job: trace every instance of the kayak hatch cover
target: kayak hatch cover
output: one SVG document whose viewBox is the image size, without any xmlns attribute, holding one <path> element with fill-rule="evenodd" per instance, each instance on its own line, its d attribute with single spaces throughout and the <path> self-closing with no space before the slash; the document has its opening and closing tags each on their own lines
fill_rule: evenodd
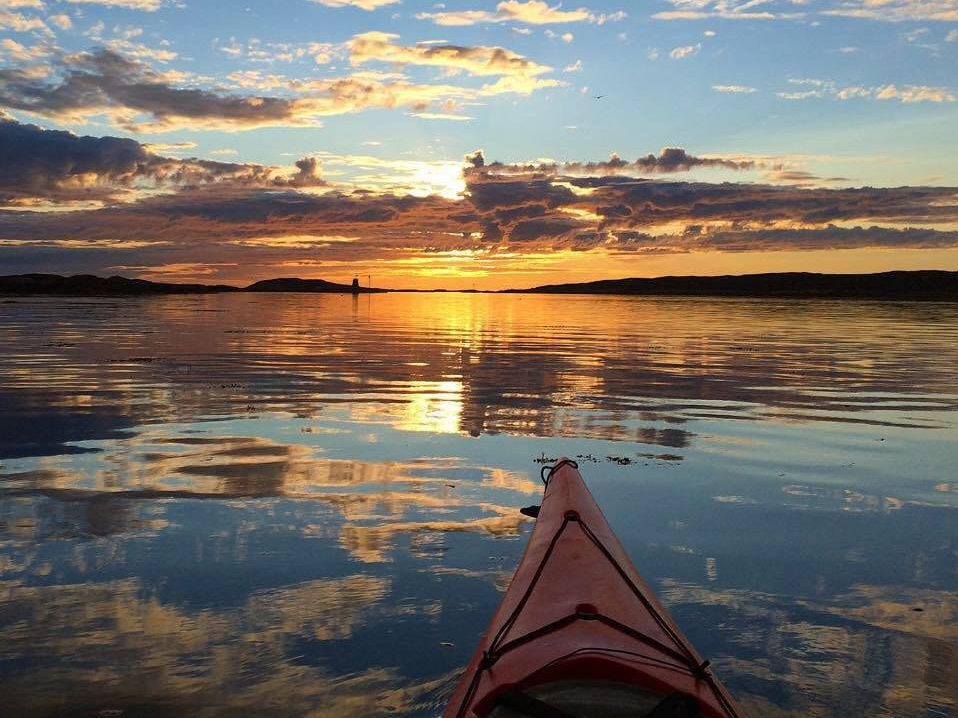
<svg viewBox="0 0 958 718">
<path fill-rule="evenodd" d="M 573 461 L 562 459 L 553 467 L 543 467 L 546 488 L 536 523 L 513 580 L 442 718 L 741 718 L 745 715 L 677 627 L 639 575 L 591 495 Z"/>
</svg>

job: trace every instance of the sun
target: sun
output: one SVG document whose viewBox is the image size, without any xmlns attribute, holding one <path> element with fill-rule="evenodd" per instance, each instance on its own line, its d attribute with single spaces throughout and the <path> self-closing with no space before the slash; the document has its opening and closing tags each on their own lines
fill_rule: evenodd
<svg viewBox="0 0 958 718">
<path fill-rule="evenodd" d="M 413 169 L 411 181 L 412 187 L 411 193 L 423 196 L 436 195 L 449 199 L 459 199 L 466 188 L 462 172 L 462 162 L 439 161 L 416 163 L 416 167 Z"/>
</svg>

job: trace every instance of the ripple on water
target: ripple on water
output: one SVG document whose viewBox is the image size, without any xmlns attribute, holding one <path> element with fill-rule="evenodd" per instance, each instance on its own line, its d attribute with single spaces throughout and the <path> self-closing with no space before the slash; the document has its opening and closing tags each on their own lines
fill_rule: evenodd
<svg viewBox="0 0 958 718">
<path fill-rule="evenodd" d="M 473 295 L 235 295 L 117 300 L 57 298 L 0 303 L 0 685 L 8 710 L 31 715 L 248 715 L 425 716 L 439 713 L 522 553 L 529 523 L 516 509 L 538 501 L 538 457 L 579 456 L 585 476 L 625 546 L 688 635 L 754 716 L 943 716 L 957 710 L 958 485 L 953 480 L 958 457 L 958 306 L 945 304 Z"/>
</svg>

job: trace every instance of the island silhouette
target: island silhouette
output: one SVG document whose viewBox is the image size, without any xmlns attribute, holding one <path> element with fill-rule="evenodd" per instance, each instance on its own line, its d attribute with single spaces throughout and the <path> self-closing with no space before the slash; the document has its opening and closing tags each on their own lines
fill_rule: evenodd
<svg viewBox="0 0 958 718">
<path fill-rule="evenodd" d="M 523 289 L 494 290 L 488 293 L 525 294 L 562 294 L 666 296 L 869 299 L 888 300 L 958 301 L 958 271 L 912 270 L 862 274 L 777 273 L 713 276 L 669 276 L 653 278 L 630 278 L 547 285 Z M 244 292 L 365 294 L 395 292 L 435 292 L 456 291 L 443 289 L 423 290 L 374 288 L 333 282 L 321 279 L 279 278 L 262 280 L 243 287 L 221 284 L 169 283 L 115 276 L 105 278 L 92 275 L 32 274 L 0 276 L 0 294 L 10 296 L 42 295 L 65 296 L 126 296 Z"/>
</svg>

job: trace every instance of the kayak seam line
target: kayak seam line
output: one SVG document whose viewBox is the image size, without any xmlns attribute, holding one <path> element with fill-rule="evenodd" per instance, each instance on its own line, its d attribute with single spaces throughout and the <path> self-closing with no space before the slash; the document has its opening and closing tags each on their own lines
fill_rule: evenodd
<svg viewBox="0 0 958 718">
<path fill-rule="evenodd" d="M 652 638 L 647 636 L 627 625 L 601 614 L 575 612 L 533 630 L 500 646 L 494 655 L 489 656 L 491 660 L 487 667 L 490 667 L 505 654 L 524 644 L 528 643 L 542 636 L 559 630 L 579 620 L 595 620 L 642 643 L 650 646 L 682 662 L 681 668 L 690 675 L 699 676 L 698 664 L 689 664 L 682 653 Z"/>
<path fill-rule="evenodd" d="M 739 715 L 734 706 L 719 685 L 715 678 L 708 670 L 711 661 L 705 659 L 701 664 L 685 641 L 669 624 L 661 615 L 656 607 L 632 580 L 609 550 L 583 521 L 578 521 L 582 530 L 599 549 L 655 619 L 665 633 L 681 647 L 685 653 L 690 668 L 696 677 L 706 682 L 720 702 L 734 717 Z M 626 626 L 622 626 L 630 632 L 635 630 Z M 637 637 L 642 635 L 636 632 Z"/>
<path fill-rule="evenodd" d="M 573 520 L 567 515 L 559 528 L 553 536 L 547 549 L 543 555 L 530 582 L 523 595 L 517 603 L 510 615 L 497 632 L 485 653 L 485 659 L 493 656 L 498 650 L 498 644 L 513 626 L 532 594 L 544 570 L 548 560 L 569 523 Z"/>
<path fill-rule="evenodd" d="M 526 590 L 507 620 L 499 629 L 490 643 L 489 648 L 483 651 L 483 657 L 478 670 L 474 674 L 457 712 L 457 717 L 462 718 L 467 707 L 474 696 L 484 672 L 499 659 L 495 656 L 497 644 L 513 625 L 530 597 L 543 571 L 548 560 L 570 520 L 567 516 L 552 538 Z"/>
</svg>

